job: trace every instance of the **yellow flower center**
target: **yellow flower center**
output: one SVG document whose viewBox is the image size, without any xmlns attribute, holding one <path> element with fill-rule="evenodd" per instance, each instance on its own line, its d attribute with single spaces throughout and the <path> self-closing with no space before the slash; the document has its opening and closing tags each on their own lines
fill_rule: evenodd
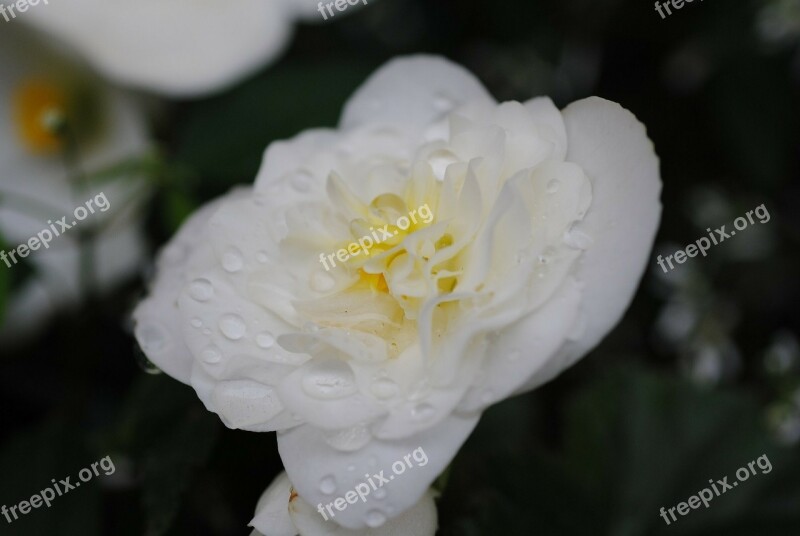
<svg viewBox="0 0 800 536">
<path fill-rule="evenodd" d="M 46 80 L 29 80 L 20 85 L 16 90 L 13 98 L 14 122 L 19 136 L 25 146 L 33 152 L 39 154 L 56 152 L 63 147 L 63 138 L 61 134 L 61 129 L 66 119 L 67 100 L 60 88 Z"/>
</svg>

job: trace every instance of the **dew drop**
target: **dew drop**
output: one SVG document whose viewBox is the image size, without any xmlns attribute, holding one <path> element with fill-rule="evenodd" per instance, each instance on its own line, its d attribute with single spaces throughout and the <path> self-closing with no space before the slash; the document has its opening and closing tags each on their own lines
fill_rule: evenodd
<svg viewBox="0 0 800 536">
<path fill-rule="evenodd" d="M 313 177 L 308 171 L 302 170 L 293 175 L 291 181 L 291 185 L 297 192 L 304 193 L 309 191 L 314 181 Z"/>
<path fill-rule="evenodd" d="M 386 516 L 381 512 L 377 510 L 373 510 L 368 512 L 365 520 L 367 525 L 372 528 L 376 528 L 382 526 L 386 521 Z"/>
<path fill-rule="evenodd" d="M 355 393 L 357 389 L 352 371 L 345 363 L 338 361 L 326 361 L 313 366 L 305 376 L 302 381 L 302 386 L 305 393 L 314 398 L 319 399 L 336 399 L 345 397 Z"/>
<path fill-rule="evenodd" d="M 240 316 L 233 314 L 227 314 L 222 316 L 219 322 L 219 328 L 226 337 L 232 340 L 238 340 L 242 338 L 246 331 L 246 325 L 244 321 Z"/>
<path fill-rule="evenodd" d="M 137 338 L 143 350 L 148 353 L 155 353 L 159 352 L 165 348 L 167 344 L 167 335 L 159 326 L 151 325 L 146 325 L 137 330 Z"/>
<path fill-rule="evenodd" d="M 242 428 L 265 422 L 282 412 L 284 407 L 274 388 L 251 380 L 232 380 L 219 382 L 214 389 L 211 398 L 211 404 L 219 414 L 231 428 Z"/>
<path fill-rule="evenodd" d="M 312 274 L 310 283 L 313 290 L 320 293 L 329 291 L 333 289 L 335 285 L 335 279 L 327 273 L 322 271 L 317 271 Z"/>
<path fill-rule="evenodd" d="M 214 288 L 210 281 L 206 279 L 196 279 L 189 284 L 189 295 L 195 300 L 199 302 L 205 302 L 212 298 L 214 294 Z"/>
<path fill-rule="evenodd" d="M 388 378 L 381 378 L 374 381 L 371 386 L 372 393 L 379 399 L 387 399 L 393 397 L 398 391 L 398 386 L 394 381 Z"/>
<path fill-rule="evenodd" d="M 160 369 L 153 363 L 149 360 L 141 349 L 137 347 L 135 352 L 137 363 L 143 372 L 150 375 L 157 375 L 162 373 L 161 369 Z"/>
<path fill-rule="evenodd" d="M 244 260 L 241 252 L 238 248 L 230 247 L 225 252 L 222 257 L 222 267 L 228 272 L 233 273 L 238 272 L 244 267 Z"/>
<path fill-rule="evenodd" d="M 269 258 L 266 252 L 261 251 L 256 254 L 256 260 L 260 263 L 265 264 L 268 262 Z"/>
<path fill-rule="evenodd" d="M 575 224 L 563 234 L 563 242 L 570 248 L 578 250 L 586 250 L 592 245 L 593 241 L 591 237 L 576 228 Z"/>
<path fill-rule="evenodd" d="M 323 478 L 320 483 L 320 490 L 323 494 L 330 495 L 334 493 L 337 489 L 336 482 L 333 476 L 330 475 Z"/>
<path fill-rule="evenodd" d="M 368 429 L 363 426 L 357 426 L 344 430 L 326 433 L 325 438 L 326 443 L 332 447 L 340 451 L 349 452 L 355 451 L 360 449 L 366 445 L 371 441 L 372 437 Z"/>
<path fill-rule="evenodd" d="M 379 488 L 374 492 L 374 496 L 378 499 L 383 499 L 386 497 L 386 493 L 385 489 L 381 488 Z"/>
<path fill-rule="evenodd" d="M 256 344 L 260 347 L 264 349 L 269 348 L 273 346 L 275 342 L 275 338 L 271 333 L 267 332 L 262 332 L 256 336 Z"/>
<path fill-rule="evenodd" d="M 202 350 L 200 356 L 203 361 L 210 364 L 214 364 L 219 363 L 222 359 L 222 354 L 219 348 L 215 345 L 211 345 Z"/>
<path fill-rule="evenodd" d="M 434 101 L 434 106 L 438 111 L 443 112 L 450 111 L 455 105 L 454 101 L 450 97 L 443 93 L 440 93 L 435 96 Z"/>
<path fill-rule="evenodd" d="M 412 409 L 412 417 L 418 420 L 424 420 L 434 416 L 435 410 L 431 404 L 423 403 L 416 406 Z"/>
</svg>

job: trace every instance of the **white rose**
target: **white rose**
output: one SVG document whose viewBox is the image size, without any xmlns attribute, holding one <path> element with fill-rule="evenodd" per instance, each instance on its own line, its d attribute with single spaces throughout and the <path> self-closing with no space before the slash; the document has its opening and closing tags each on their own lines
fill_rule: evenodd
<svg viewBox="0 0 800 536">
<path fill-rule="evenodd" d="M 102 73 L 120 83 L 172 96 L 194 96 L 221 89 L 237 81 L 273 60 L 283 51 L 291 36 L 295 20 L 300 17 L 319 18 L 316 3 L 306 0 L 80 0 L 54 1 L 47 4 L 41 3 L 19 15 L 18 19 L 60 39 L 72 47 Z"/>
<path fill-rule="evenodd" d="M 347 104 L 339 128 L 307 131 L 290 141 L 271 144 L 253 189 L 241 189 L 205 207 L 190 219 L 161 256 L 152 295 L 136 310 L 137 336 L 149 358 L 174 377 L 193 386 L 204 403 L 231 427 L 257 431 L 279 430 L 278 445 L 286 469 L 301 497 L 312 505 L 329 503 L 332 491 L 350 489 L 371 469 L 388 466 L 419 445 L 431 460 L 390 483 L 385 500 L 351 505 L 334 519 L 348 529 L 362 528 L 369 519 L 394 517 L 414 505 L 455 454 L 488 405 L 546 382 L 588 352 L 621 319 L 642 274 L 660 217 L 658 161 L 643 126 L 621 106 L 595 97 L 573 103 L 561 113 L 547 98 L 497 104 L 469 72 L 441 58 L 419 56 L 394 60 L 375 73 Z M 425 205 L 434 217 L 395 234 L 368 252 L 326 270 L 319 259 Z"/>
<path fill-rule="evenodd" d="M 87 187 L 77 176 L 77 168 L 86 173 L 99 171 L 145 151 L 148 143 L 143 113 L 132 99 L 44 46 L 23 28 L 8 24 L 0 34 L 0 219 L 0 235 L 5 243 L 2 247 L 14 249 L 46 230 L 53 234 L 50 224 L 67 215 L 66 225 L 73 223 L 73 210 L 102 193 L 109 206 L 94 205 L 96 211 L 59 236 L 54 236 L 47 247 L 40 246 L 23 258 L 4 250 L 5 260 L 0 261 L 0 270 L 8 270 L 11 277 L 24 273 L 21 263 L 27 263 L 33 270 L 13 292 L 0 329 L 0 339 L 19 339 L 23 334 L 31 332 L 56 310 L 79 302 L 85 291 L 103 291 L 137 273 L 144 260 L 144 244 L 141 231 L 140 210 L 148 185 L 139 177 L 125 176 Z M 65 121 L 76 149 L 73 163 L 66 162 L 67 138 L 54 130 L 53 121 Z M 102 225 L 103 230 L 81 246 L 79 240 L 81 231 L 98 231 Z M 93 260 L 88 270 L 82 264 L 82 257 Z M 61 231 L 60 224 L 54 223 L 56 231 Z M 88 274 L 92 281 L 81 281 Z"/>
<path fill-rule="evenodd" d="M 438 519 L 433 490 L 428 490 L 417 503 L 403 513 L 375 529 L 351 530 L 345 529 L 335 524 L 327 523 L 318 513 L 316 509 L 304 501 L 294 490 L 285 472 L 276 477 L 259 500 L 256 509 L 256 514 L 250 525 L 255 529 L 251 536 L 430 536 L 434 536 L 438 525 Z"/>
</svg>

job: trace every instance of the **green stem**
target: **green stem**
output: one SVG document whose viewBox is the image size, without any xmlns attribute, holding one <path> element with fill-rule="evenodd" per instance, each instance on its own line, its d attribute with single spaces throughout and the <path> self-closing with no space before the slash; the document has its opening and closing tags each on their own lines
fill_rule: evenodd
<svg viewBox="0 0 800 536">
<path fill-rule="evenodd" d="M 64 159 L 68 174 L 67 180 L 71 187 L 73 202 L 73 206 L 77 206 L 78 200 L 73 184 L 78 184 L 81 196 L 81 204 L 85 200 L 86 194 L 89 188 L 88 177 L 80 166 L 80 156 L 76 137 L 70 125 L 66 122 L 61 133 L 64 141 Z M 79 282 L 82 295 L 91 297 L 92 283 L 95 279 L 94 260 L 94 246 L 91 235 L 82 227 L 78 227 L 79 263 Z"/>
</svg>

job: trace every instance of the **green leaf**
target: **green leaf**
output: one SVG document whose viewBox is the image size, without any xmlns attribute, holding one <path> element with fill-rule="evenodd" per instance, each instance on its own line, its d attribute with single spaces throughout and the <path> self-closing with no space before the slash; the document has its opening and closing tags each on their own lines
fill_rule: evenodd
<svg viewBox="0 0 800 536">
<path fill-rule="evenodd" d="M 587 493 L 601 501 L 608 514 L 607 533 L 624 535 L 665 534 L 678 535 L 753 534 L 744 528 L 757 519 L 760 533 L 781 535 L 786 521 L 800 522 L 800 511 L 781 506 L 772 494 L 796 475 L 800 467 L 787 451 L 776 446 L 762 425 L 762 414 L 757 402 L 739 393 L 727 393 L 700 389 L 687 383 L 639 371 L 621 371 L 610 375 L 571 402 L 567 410 L 565 467 L 574 480 L 581 483 Z M 658 515 L 661 507 L 670 508 L 710 486 L 709 481 L 728 477 L 732 483 L 737 469 L 765 454 L 772 463 L 774 472 L 754 476 L 731 491 L 712 500 L 708 509 L 703 506 L 669 525 Z M 800 493 L 800 483 L 795 479 L 792 494 Z"/>
<path fill-rule="evenodd" d="M 670 535 L 675 536 L 749 536 L 753 534 L 794 535 L 800 522 L 800 461 L 787 450 L 775 446 L 763 426 L 759 404 L 740 392 L 727 393 L 700 389 L 688 383 L 636 369 L 613 371 L 596 379 L 577 393 L 558 393 L 564 386 L 553 383 L 531 395 L 506 401 L 488 410 L 473 435 L 456 459 L 440 511 L 444 535 L 479 534 L 578 536 L 597 534 L 620 536 Z M 756 474 L 727 493 L 712 500 L 708 509 L 702 506 L 668 526 L 659 515 L 660 507 L 672 508 L 726 475 L 731 483 L 738 469 L 766 454 L 773 467 L 771 472 Z"/>
</svg>

